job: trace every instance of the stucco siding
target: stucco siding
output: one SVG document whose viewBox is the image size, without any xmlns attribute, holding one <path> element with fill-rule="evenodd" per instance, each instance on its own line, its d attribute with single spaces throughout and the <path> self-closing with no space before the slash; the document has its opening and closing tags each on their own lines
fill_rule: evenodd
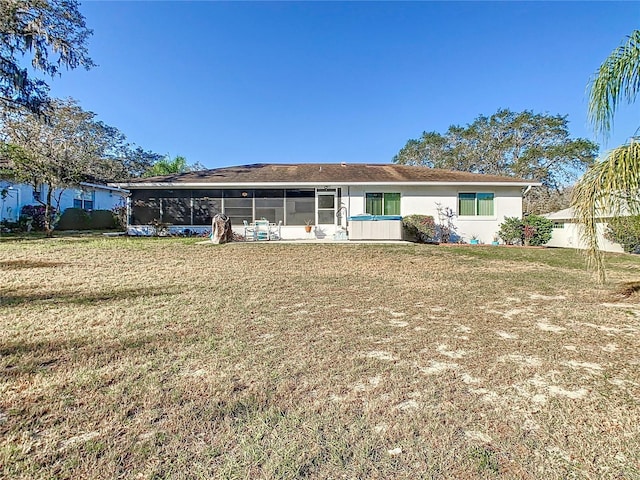
<svg viewBox="0 0 640 480">
<path fill-rule="evenodd" d="M 355 215 L 365 213 L 365 193 L 401 193 L 401 216 L 416 214 L 432 215 L 438 223 L 438 205 L 449 209 L 458 214 L 458 193 L 494 193 L 494 215 L 489 217 L 485 216 L 456 216 L 454 220 L 457 235 L 464 241 L 469 241 L 472 236 L 477 236 L 482 243 L 490 243 L 493 239 L 505 217 L 522 217 L 522 187 L 487 187 L 415 186 L 374 186 L 360 188 L 348 187 L 343 189 L 343 201 L 348 207 L 349 215 Z"/>
<path fill-rule="evenodd" d="M 582 249 L 586 249 L 586 244 L 581 238 L 579 225 L 571 222 L 565 222 L 562 228 L 554 228 L 552 234 L 551 240 L 545 245 L 552 247 L 573 248 Z M 604 251 L 621 253 L 625 251 L 620 244 L 609 241 L 604 236 L 607 227 L 607 223 L 598 223 L 597 226 L 599 248 Z M 562 222 L 555 221 L 560 225 Z"/>
</svg>

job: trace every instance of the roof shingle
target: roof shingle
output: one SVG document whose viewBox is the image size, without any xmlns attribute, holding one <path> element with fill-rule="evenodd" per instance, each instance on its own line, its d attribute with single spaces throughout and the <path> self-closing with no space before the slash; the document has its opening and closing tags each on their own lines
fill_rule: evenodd
<svg viewBox="0 0 640 480">
<path fill-rule="evenodd" d="M 165 183 L 174 185 L 179 184 L 213 184 L 304 183 L 331 184 L 378 183 L 440 183 L 498 183 L 537 184 L 537 182 L 513 177 L 480 174 L 423 167 L 391 164 L 255 164 L 221 168 L 157 177 L 132 179 L 117 185 L 134 187 L 140 184 L 157 184 Z"/>
</svg>

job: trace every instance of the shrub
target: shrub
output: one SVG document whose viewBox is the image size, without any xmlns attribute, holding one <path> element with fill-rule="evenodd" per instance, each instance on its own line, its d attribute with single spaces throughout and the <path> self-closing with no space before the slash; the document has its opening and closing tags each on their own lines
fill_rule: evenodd
<svg viewBox="0 0 640 480">
<path fill-rule="evenodd" d="M 605 237 L 609 240 L 621 244 L 625 252 L 632 253 L 640 253 L 640 215 L 630 216 L 612 218 L 608 223 Z"/>
<path fill-rule="evenodd" d="M 57 226 L 58 230 L 85 230 L 90 229 L 99 230 L 116 228 L 116 220 L 112 211 L 108 210 L 95 210 L 90 212 L 77 208 L 68 208 L 63 213 Z"/>
<path fill-rule="evenodd" d="M 116 223 L 116 227 L 126 231 L 127 225 L 127 207 L 124 205 L 118 205 L 112 209 L 113 214 L 115 218 Z"/>
<path fill-rule="evenodd" d="M 18 222 L 22 230 L 29 231 L 29 224 L 32 230 L 43 231 L 45 226 L 45 206 L 41 205 L 26 205 L 21 208 Z M 52 207 L 50 214 L 51 218 L 55 218 L 56 210 Z"/>
<path fill-rule="evenodd" d="M 90 213 L 90 228 L 98 230 L 109 229 L 113 229 L 117 228 L 117 221 L 114 214 L 111 210 L 95 210 Z"/>
<path fill-rule="evenodd" d="M 90 217 L 88 213 L 82 209 L 78 208 L 67 208 L 63 213 L 57 226 L 57 230 L 81 230 L 90 228 Z"/>
<path fill-rule="evenodd" d="M 436 226 L 433 216 L 415 214 L 413 215 L 405 216 L 402 220 L 404 230 L 409 237 L 415 237 L 415 240 L 419 243 L 430 243 L 434 242 L 436 231 Z"/>
<path fill-rule="evenodd" d="M 532 227 L 533 231 L 528 243 L 529 245 L 536 246 L 540 246 L 546 244 L 551 239 L 553 227 L 553 221 L 541 216 L 532 214 L 525 217 L 524 222 L 525 227 Z"/>
<path fill-rule="evenodd" d="M 456 215 L 454 211 L 449 207 L 445 207 L 440 203 L 436 203 L 439 224 L 436 227 L 436 233 L 439 241 L 443 243 L 449 243 L 453 238 L 457 237 L 456 227 L 453 221 Z"/>
<path fill-rule="evenodd" d="M 523 244 L 535 246 L 540 246 L 546 244 L 551 238 L 553 226 L 553 222 L 547 218 L 537 215 L 528 215 L 524 220 L 514 217 L 505 217 L 504 221 L 500 226 L 498 235 L 507 245 Z"/>
<path fill-rule="evenodd" d="M 506 245 L 513 245 L 522 244 L 524 241 L 523 235 L 524 225 L 521 219 L 514 217 L 505 217 L 504 222 L 500 226 L 498 233 L 498 235 Z"/>
</svg>

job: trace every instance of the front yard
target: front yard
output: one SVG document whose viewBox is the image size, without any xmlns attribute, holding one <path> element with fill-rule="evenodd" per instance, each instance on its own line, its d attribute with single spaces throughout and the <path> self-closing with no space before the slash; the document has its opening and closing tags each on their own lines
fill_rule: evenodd
<svg viewBox="0 0 640 480">
<path fill-rule="evenodd" d="M 640 307 L 637 293 L 624 298 L 616 293 L 621 282 L 640 280 L 640 257 L 609 255 L 610 285 L 599 288 L 593 282 L 580 253 L 568 250 L 400 245 L 198 244 L 196 239 L 141 239 L 84 237 L 26 241 L 0 240 L 0 478 L 348 478 L 640 478 Z"/>
</svg>

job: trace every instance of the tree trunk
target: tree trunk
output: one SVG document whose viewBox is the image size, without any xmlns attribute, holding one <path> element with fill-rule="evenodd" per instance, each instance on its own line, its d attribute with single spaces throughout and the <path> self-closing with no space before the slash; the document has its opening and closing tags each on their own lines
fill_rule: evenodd
<svg viewBox="0 0 640 480">
<path fill-rule="evenodd" d="M 52 187 L 50 184 L 47 189 L 47 193 L 45 206 L 44 225 L 44 230 L 47 237 L 49 238 L 53 237 L 52 212 Z"/>
<path fill-rule="evenodd" d="M 233 240 L 233 234 L 232 229 L 231 222 L 230 218 L 223 214 L 216 214 L 213 218 L 212 222 L 212 226 L 211 241 L 216 244 L 220 244 L 230 242 Z"/>
</svg>

